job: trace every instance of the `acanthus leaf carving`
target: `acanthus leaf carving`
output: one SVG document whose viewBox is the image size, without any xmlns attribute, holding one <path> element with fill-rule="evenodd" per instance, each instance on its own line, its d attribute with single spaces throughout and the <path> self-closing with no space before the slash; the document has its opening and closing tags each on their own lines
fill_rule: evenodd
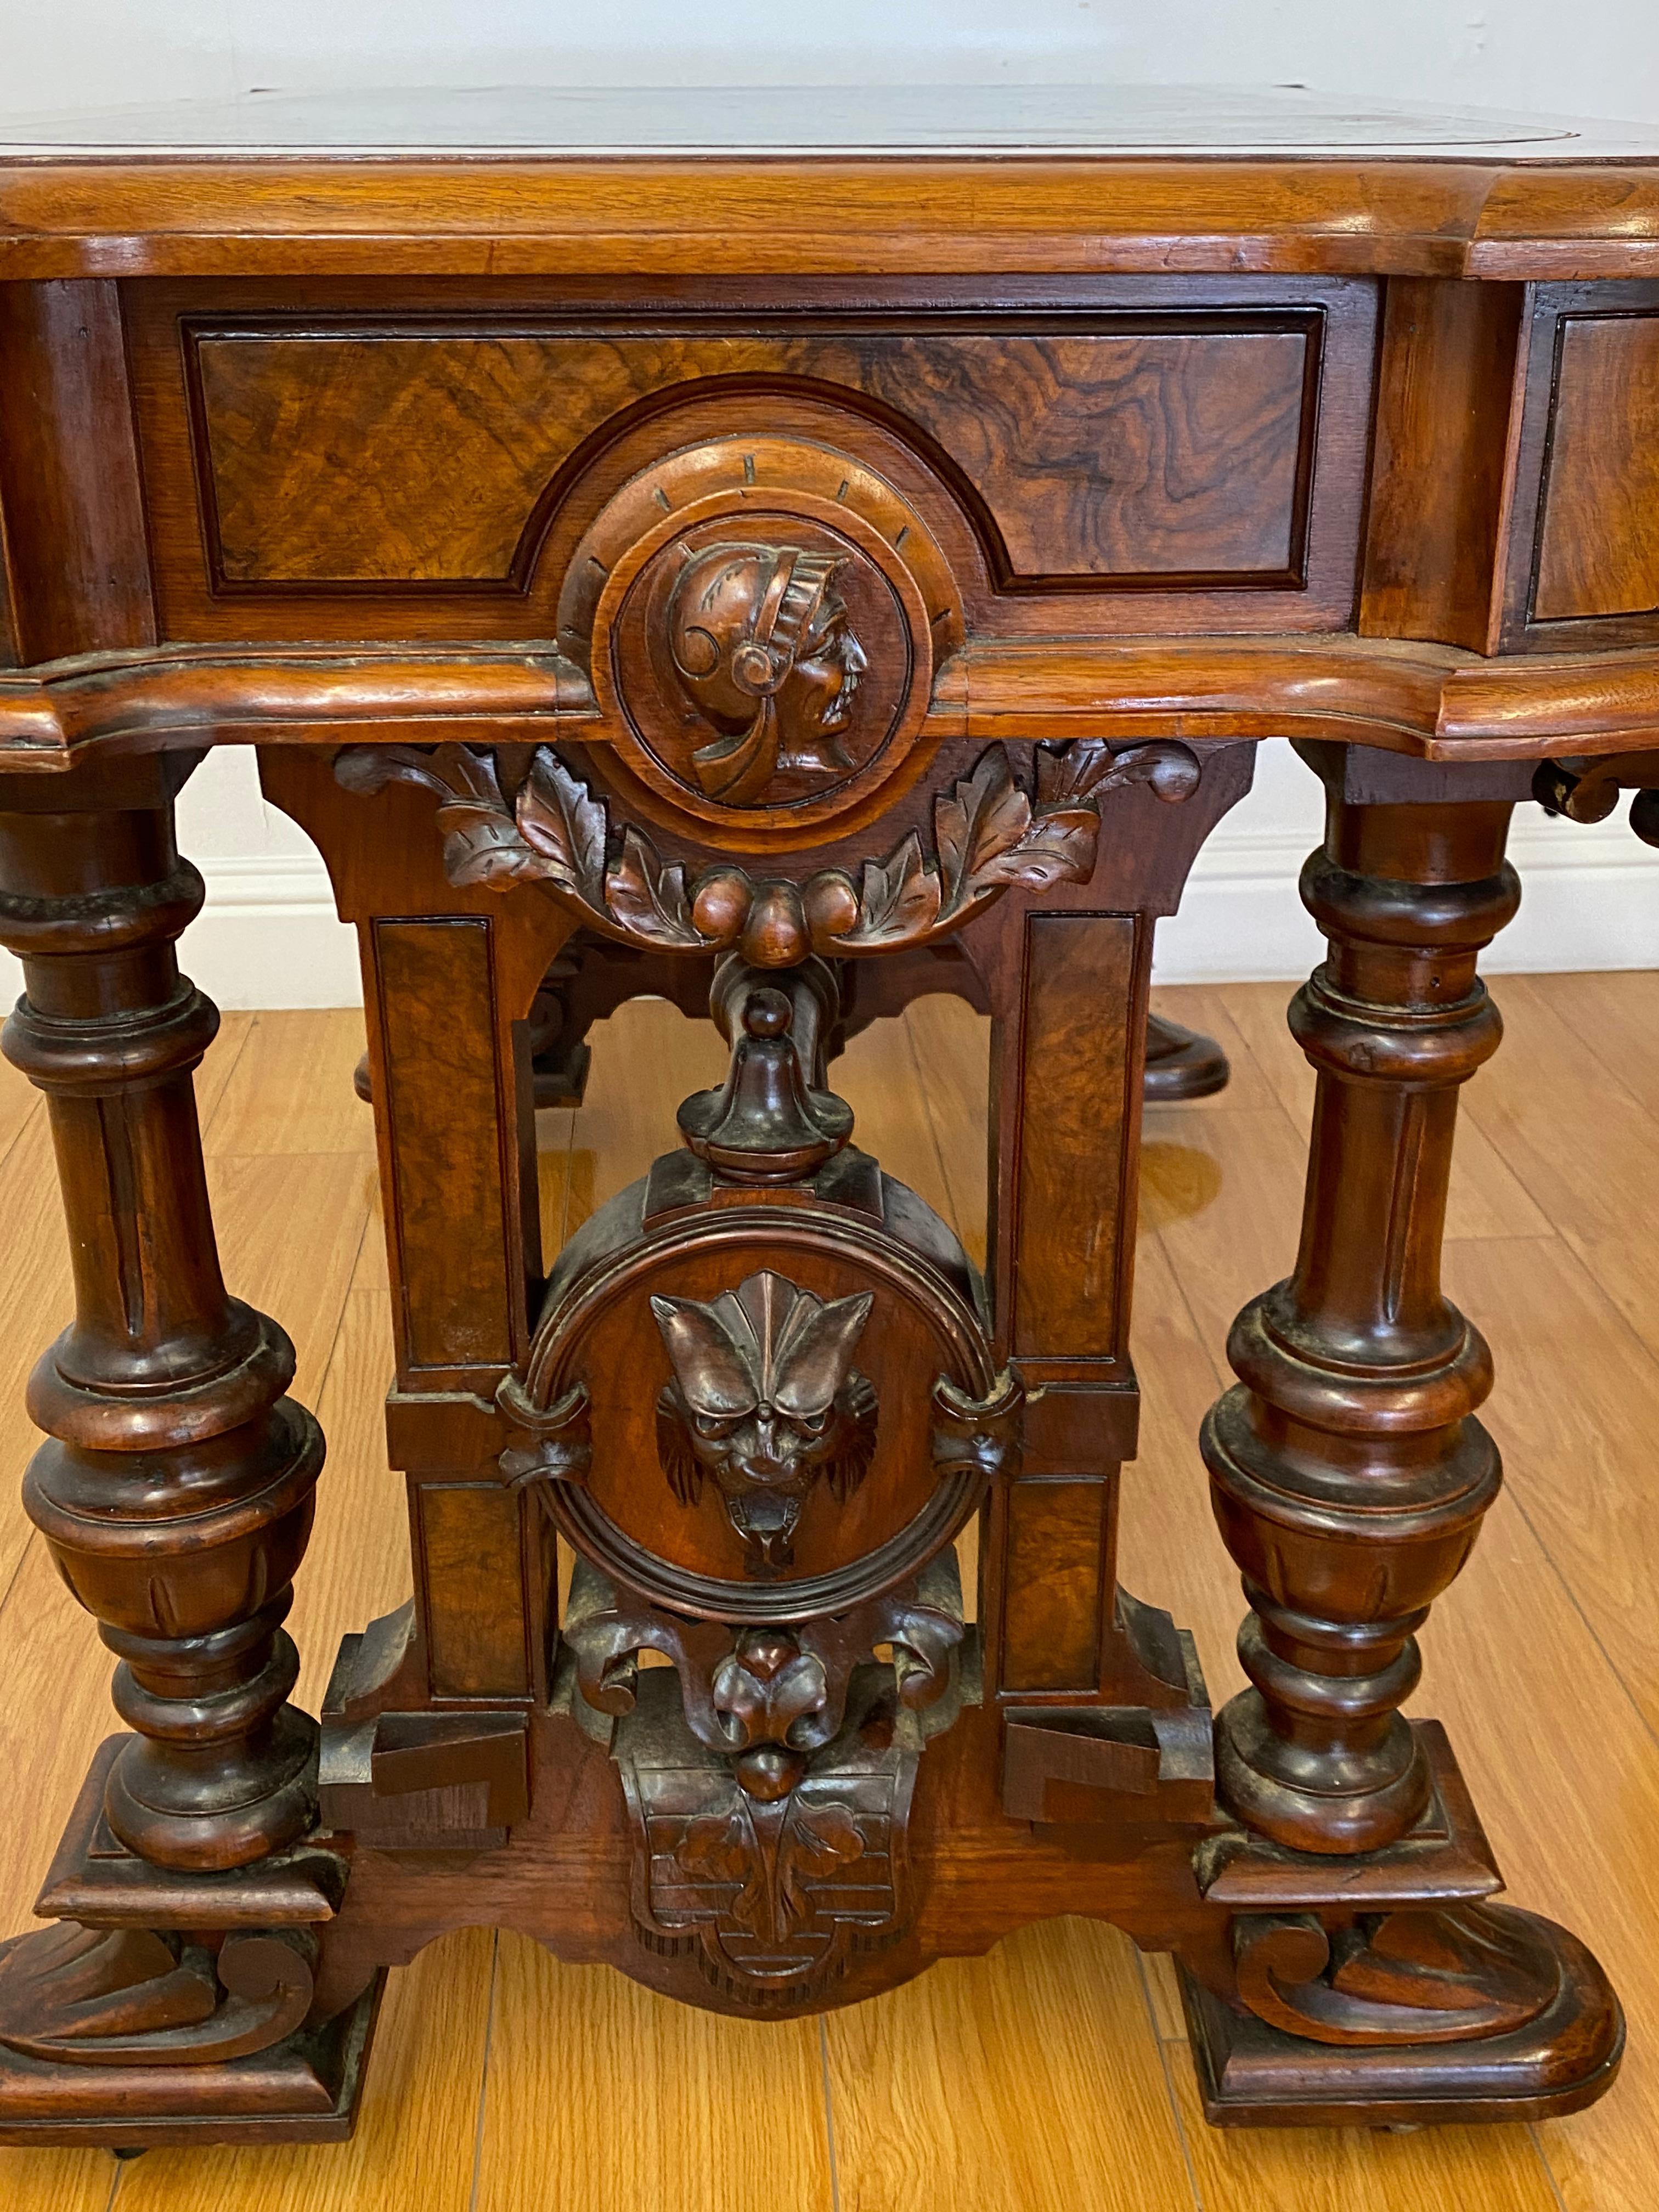
<svg viewBox="0 0 1659 2212">
<path fill-rule="evenodd" d="M 576 910 L 586 925 L 646 949 L 716 953 L 739 945 L 752 965 L 787 968 L 810 956 L 851 957 L 921 946 L 962 926 L 1012 886 L 1039 890 L 1091 878 L 1097 854 L 1100 800 L 1108 791 L 1142 782 L 1167 804 L 1184 801 L 1200 782 L 1200 762 L 1185 745 L 1158 739 L 1118 749 L 1090 738 L 1063 747 L 1036 746 L 1033 792 L 1017 780 L 1005 747 L 991 745 L 969 773 L 933 801 L 934 853 L 913 828 L 885 858 L 866 860 L 855 878 L 840 868 L 820 870 L 803 881 L 754 876 L 728 861 L 714 866 L 689 884 L 681 866 L 665 862 L 642 830 L 623 824 L 612 852 L 605 810 L 550 747 L 539 748 L 510 805 L 490 757 L 462 747 L 352 746 L 337 755 L 335 773 L 343 787 L 367 794 L 397 779 L 436 791 L 447 873 L 458 886 L 502 890 L 536 882 Z"/>
<path fill-rule="evenodd" d="M 705 951 L 708 943 L 694 923 L 681 866 L 665 865 L 645 835 L 631 826 L 624 830 L 619 857 L 605 880 L 604 912 L 612 924 L 630 942 L 659 949 Z"/>
<path fill-rule="evenodd" d="M 451 743 L 428 751 L 405 745 L 349 747 L 336 757 L 335 775 L 344 788 L 368 795 L 393 781 L 412 782 L 434 791 L 439 796 L 438 826 L 443 838 L 443 862 L 447 878 L 459 888 L 508 889 L 518 883 L 545 879 L 544 859 L 526 842 L 501 790 L 495 763 L 490 755 Z"/>
<path fill-rule="evenodd" d="M 592 908 L 604 903 L 606 866 L 606 820 L 605 810 L 550 748 L 538 749 L 514 811 L 523 841 L 541 858 L 545 866 L 541 878 Z"/>
</svg>

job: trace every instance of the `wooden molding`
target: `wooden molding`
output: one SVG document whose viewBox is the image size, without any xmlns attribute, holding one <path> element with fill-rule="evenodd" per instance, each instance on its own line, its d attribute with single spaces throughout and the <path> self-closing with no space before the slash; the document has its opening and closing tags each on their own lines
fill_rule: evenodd
<svg viewBox="0 0 1659 2212">
<path fill-rule="evenodd" d="M 1604 752 L 1650 749 L 1659 731 L 1659 649 L 1484 659 L 1457 648 L 1345 638 L 1139 639 L 1089 644 L 1012 640 L 970 645 L 939 674 L 926 734 L 1018 741 L 1157 734 L 1196 742 L 1267 736 L 1330 737 L 1434 760 L 1540 759 L 1570 750 Z M 609 736 L 580 669 L 543 642 L 478 647 L 241 649 L 185 646 L 80 657 L 0 673 L 0 757 L 6 773 L 68 769 L 96 751 L 143 752 L 189 741 L 318 742 L 337 729 L 341 743 L 534 742 L 556 732 L 604 745 Z"/>
</svg>

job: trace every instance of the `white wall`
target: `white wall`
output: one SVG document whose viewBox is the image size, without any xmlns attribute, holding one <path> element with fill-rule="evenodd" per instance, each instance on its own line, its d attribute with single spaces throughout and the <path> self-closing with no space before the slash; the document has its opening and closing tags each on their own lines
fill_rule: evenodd
<svg viewBox="0 0 1659 2212">
<path fill-rule="evenodd" d="M 139 101 L 392 85 L 942 82 L 1293 83 L 1364 96 L 1636 119 L 1659 118 L 1659 6 L 1648 0 L 1396 0 L 1363 9 L 1311 0 L 836 0 L 831 8 L 779 7 L 775 0 L 613 0 L 604 9 L 559 0 L 0 0 L 0 112 L 19 114 Z M 357 995 L 350 936 L 333 921 L 322 869 L 298 830 L 261 805 L 249 757 L 229 750 L 211 757 L 180 802 L 183 842 L 209 878 L 210 904 L 185 944 L 191 970 L 224 1005 L 340 1004 Z M 1263 748 L 1256 789 L 1206 848 L 1181 915 L 1161 931 L 1159 971 L 1167 981 L 1304 972 L 1318 943 L 1295 896 L 1296 868 L 1317 835 L 1316 786 L 1285 747 Z M 1527 809 L 1516 839 L 1527 902 L 1488 964 L 1528 969 L 1659 965 L 1659 857 L 1634 844 L 1619 819 L 1594 830 L 1550 823 Z"/>
</svg>

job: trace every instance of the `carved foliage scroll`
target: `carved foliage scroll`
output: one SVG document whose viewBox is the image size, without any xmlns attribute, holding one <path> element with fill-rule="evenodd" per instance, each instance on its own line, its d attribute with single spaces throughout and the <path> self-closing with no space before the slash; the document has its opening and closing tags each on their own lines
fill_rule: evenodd
<svg viewBox="0 0 1659 2212">
<path fill-rule="evenodd" d="M 550 747 L 539 748 L 509 801 L 493 757 L 451 744 L 428 751 L 404 746 L 349 746 L 336 757 L 336 777 L 347 789 L 370 793 L 394 779 L 418 783 L 437 793 L 446 871 L 456 886 L 507 890 L 522 883 L 541 883 L 591 926 L 640 947 L 692 952 L 738 948 L 754 966 L 793 966 L 811 953 L 842 957 L 915 947 L 949 934 L 1015 884 L 1034 889 L 1090 879 L 1097 859 L 1100 799 L 1109 791 L 1139 781 L 1170 804 L 1183 800 L 1198 785 L 1200 764 L 1187 747 L 1161 740 L 1115 750 L 1098 739 L 1082 739 L 1063 748 L 1036 747 L 1032 787 L 1016 779 L 1005 747 L 991 746 L 969 774 L 935 799 L 933 850 L 913 831 L 884 860 L 866 861 L 857 878 L 842 869 L 820 870 L 804 880 L 754 877 L 735 863 L 717 864 L 689 884 L 683 866 L 665 863 L 647 836 L 629 824 L 613 841 L 605 810 Z"/>
</svg>

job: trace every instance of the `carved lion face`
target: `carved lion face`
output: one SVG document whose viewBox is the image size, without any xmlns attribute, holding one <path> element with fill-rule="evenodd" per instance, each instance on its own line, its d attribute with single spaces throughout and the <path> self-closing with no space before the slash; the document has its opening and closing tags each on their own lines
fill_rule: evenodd
<svg viewBox="0 0 1659 2212">
<path fill-rule="evenodd" d="M 776 1273 L 763 1271 L 708 1304 L 654 1296 L 650 1302 L 675 1372 L 658 1399 L 659 1453 L 672 1489 L 684 1504 L 699 1501 L 705 1474 L 713 1475 L 745 1553 L 745 1571 L 757 1577 L 771 1577 L 793 1563 L 793 1538 L 806 1496 L 822 1476 L 840 1504 L 862 1482 L 874 1449 L 878 1410 L 873 1387 L 850 1364 L 873 1301 L 869 1292 L 826 1304 Z"/>
</svg>

